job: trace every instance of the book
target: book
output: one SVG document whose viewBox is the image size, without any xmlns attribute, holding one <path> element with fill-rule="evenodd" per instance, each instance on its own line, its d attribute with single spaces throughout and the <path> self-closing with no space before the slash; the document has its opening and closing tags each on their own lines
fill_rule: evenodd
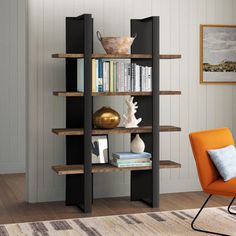
<svg viewBox="0 0 236 236">
<path fill-rule="evenodd" d="M 135 63 L 132 63 L 131 66 L 131 91 L 135 91 Z"/>
<path fill-rule="evenodd" d="M 131 86 L 131 65 L 129 62 L 127 68 L 128 72 L 127 70 L 128 75 L 127 76 L 127 80 L 128 86 L 127 87 L 127 91 L 132 91 Z"/>
<path fill-rule="evenodd" d="M 98 59 L 98 92 L 103 92 L 103 64 L 101 59 Z"/>
<path fill-rule="evenodd" d="M 80 92 L 84 92 L 84 59 L 77 59 L 77 91 Z"/>
<path fill-rule="evenodd" d="M 125 90 L 125 86 L 124 88 L 125 83 L 124 79 L 125 81 L 124 72 L 124 63 L 121 62 L 120 65 L 120 92 L 124 92 Z"/>
<path fill-rule="evenodd" d="M 117 92 L 117 62 L 114 62 L 113 67 L 113 88 L 114 92 Z"/>
<path fill-rule="evenodd" d="M 114 87 L 113 82 L 113 71 L 114 63 L 115 62 L 111 61 L 109 63 L 109 85 L 110 89 L 109 90 L 110 92 L 114 92 L 114 88 L 113 85 Z"/>
<path fill-rule="evenodd" d="M 131 163 L 133 162 L 129 163 L 119 163 L 111 161 L 110 160 L 110 164 L 115 166 L 118 167 L 145 167 L 152 166 L 152 161 L 146 162 L 137 162 Z"/>
<path fill-rule="evenodd" d="M 139 158 L 125 159 L 119 159 L 115 157 L 114 158 L 113 156 L 112 161 L 119 163 L 128 163 L 133 162 L 131 163 L 138 162 L 149 162 L 150 160 L 150 158 Z"/>
<path fill-rule="evenodd" d="M 120 87 L 121 81 L 120 83 L 121 79 L 121 62 L 117 62 L 117 92 L 120 92 Z"/>
<path fill-rule="evenodd" d="M 115 158 L 120 159 L 130 159 L 145 158 L 149 158 L 149 159 L 151 158 L 151 154 L 146 152 L 140 153 L 124 152 L 115 152 L 111 154 L 113 155 L 112 156 Z"/>
<path fill-rule="evenodd" d="M 99 63 L 97 59 L 95 61 L 95 69 L 96 83 L 95 82 L 96 86 L 96 92 L 99 92 L 98 83 L 99 79 L 98 75 L 99 77 Z"/>
<path fill-rule="evenodd" d="M 95 59 L 92 59 L 92 92 L 96 92 L 96 63 Z"/>
<path fill-rule="evenodd" d="M 103 91 L 105 92 L 109 92 L 109 63 L 108 61 L 104 61 L 103 64 Z"/>
<path fill-rule="evenodd" d="M 123 78 L 124 82 L 124 91 L 128 91 L 128 63 L 125 63 L 124 66 L 124 76 L 123 74 L 124 78 L 124 80 Z"/>
</svg>

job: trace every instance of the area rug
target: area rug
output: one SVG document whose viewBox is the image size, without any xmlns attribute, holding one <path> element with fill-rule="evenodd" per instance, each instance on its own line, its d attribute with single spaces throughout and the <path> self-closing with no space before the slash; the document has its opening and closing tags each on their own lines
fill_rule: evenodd
<svg viewBox="0 0 236 236">
<path fill-rule="evenodd" d="M 198 209 L 194 209 L 192 210 L 171 211 L 159 212 L 154 212 L 138 214 L 120 215 L 100 217 L 96 217 L 73 219 L 37 222 L 14 224 L 0 225 L 0 236 L 63 236 L 75 236 L 79 235 L 90 236 L 126 236 L 133 235 L 131 236 L 166 235 L 207 235 L 205 234 L 199 233 L 192 231 L 190 224 Z M 197 223 L 197 226 L 207 229 L 231 235 L 236 235 L 236 217 L 229 214 L 224 206 L 219 208 L 205 208 Z"/>
</svg>

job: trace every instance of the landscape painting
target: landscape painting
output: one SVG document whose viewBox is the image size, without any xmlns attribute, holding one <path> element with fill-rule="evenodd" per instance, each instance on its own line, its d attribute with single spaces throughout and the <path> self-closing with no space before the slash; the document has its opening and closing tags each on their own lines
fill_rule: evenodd
<svg viewBox="0 0 236 236">
<path fill-rule="evenodd" d="M 200 83 L 236 83 L 236 26 L 230 25 L 201 25 L 200 28 L 200 76 Z"/>
</svg>

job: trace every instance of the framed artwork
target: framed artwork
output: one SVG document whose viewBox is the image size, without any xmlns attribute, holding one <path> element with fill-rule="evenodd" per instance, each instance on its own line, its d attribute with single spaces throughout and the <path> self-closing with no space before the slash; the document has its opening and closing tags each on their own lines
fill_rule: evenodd
<svg viewBox="0 0 236 236">
<path fill-rule="evenodd" d="M 200 25 L 200 83 L 236 83 L 236 25 Z"/>
<path fill-rule="evenodd" d="M 98 136 L 92 136 L 92 152 L 91 150 L 92 156 L 92 164 L 101 164 L 108 163 L 109 158 L 108 157 L 109 154 L 108 149 L 108 136 L 106 135 L 102 135 Z"/>
</svg>

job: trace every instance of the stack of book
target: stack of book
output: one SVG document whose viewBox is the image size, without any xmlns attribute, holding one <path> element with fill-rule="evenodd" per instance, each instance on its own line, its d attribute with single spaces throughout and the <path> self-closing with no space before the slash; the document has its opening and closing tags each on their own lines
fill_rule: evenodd
<svg viewBox="0 0 236 236">
<path fill-rule="evenodd" d="M 147 66 L 140 66 L 135 63 L 131 63 L 119 61 L 108 61 L 101 59 L 92 59 L 92 92 L 127 92 L 134 91 L 132 92 L 148 91 L 152 90 L 151 86 L 152 82 L 151 80 L 152 76 L 152 68 Z M 84 59 L 77 59 L 77 91 L 84 92 Z"/>
<path fill-rule="evenodd" d="M 116 152 L 112 154 L 112 158 L 109 163 L 117 167 L 142 167 L 151 166 L 152 164 L 151 158 L 151 154 L 146 152 L 141 153 L 123 152 Z"/>
</svg>

